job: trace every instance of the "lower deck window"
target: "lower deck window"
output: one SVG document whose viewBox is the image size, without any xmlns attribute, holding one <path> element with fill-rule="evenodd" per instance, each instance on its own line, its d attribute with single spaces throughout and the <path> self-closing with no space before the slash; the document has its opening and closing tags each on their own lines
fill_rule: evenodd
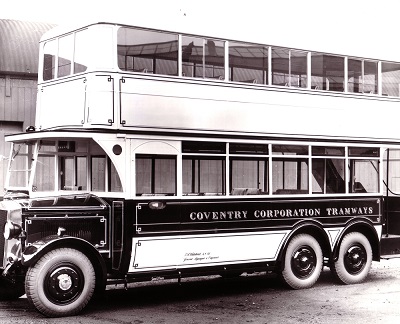
<svg viewBox="0 0 400 324">
<path fill-rule="evenodd" d="M 191 194 L 198 195 L 220 195 L 225 194 L 225 159 L 216 158 L 214 159 L 206 157 L 185 157 L 182 164 L 183 172 L 182 176 L 183 178 L 183 194 L 187 195 Z"/>
<path fill-rule="evenodd" d="M 268 194 L 268 164 L 266 160 L 260 159 L 252 159 L 232 159 L 230 164 L 231 186 L 231 195 L 237 195 Z"/>
<path fill-rule="evenodd" d="M 49 191 L 54 190 L 55 186 L 55 155 L 39 155 L 36 167 L 34 186 L 33 191 Z"/>
<path fill-rule="evenodd" d="M 100 153 L 104 153 L 97 145 L 91 142 L 89 143 L 90 147 L 88 149 L 88 142 L 84 141 L 41 141 L 35 171 L 32 187 L 32 191 L 42 191 L 67 190 L 78 191 L 115 192 L 123 192 L 121 180 L 115 167 L 110 158 Z M 90 150 L 95 151 L 95 155 L 90 155 Z"/>
<path fill-rule="evenodd" d="M 350 160 L 350 193 L 373 193 L 379 191 L 379 177 L 378 160 Z"/>
<path fill-rule="evenodd" d="M 176 158 L 174 157 L 136 156 L 136 193 L 138 196 L 145 195 L 176 195 Z"/>
<path fill-rule="evenodd" d="M 312 192 L 316 194 L 321 193 L 345 193 L 345 164 L 344 159 L 312 159 Z"/>
<path fill-rule="evenodd" d="M 273 194 L 304 194 L 308 193 L 308 159 L 272 159 L 272 186 Z"/>
</svg>

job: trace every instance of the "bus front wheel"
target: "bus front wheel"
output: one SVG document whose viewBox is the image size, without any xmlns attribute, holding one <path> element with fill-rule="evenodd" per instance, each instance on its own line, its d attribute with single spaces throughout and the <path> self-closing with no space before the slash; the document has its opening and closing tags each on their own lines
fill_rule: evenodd
<svg viewBox="0 0 400 324">
<path fill-rule="evenodd" d="M 314 285 L 318 279 L 321 273 L 323 265 L 323 255 L 321 247 L 315 238 L 307 234 L 299 234 L 292 238 L 287 247 L 284 259 L 284 268 L 282 271 L 281 275 L 285 283 L 293 289 L 301 289 L 308 288 Z"/>
<path fill-rule="evenodd" d="M 345 235 L 340 245 L 337 261 L 333 262 L 332 271 L 335 277 L 343 284 L 356 284 L 361 282 L 368 276 L 372 261 L 372 251 L 370 243 L 364 235 L 358 232 L 352 232 Z"/>
<path fill-rule="evenodd" d="M 81 311 L 87 304 L 90 300 L 94 292 L 95 286 L 95 272 L 92 264 L 85 254 L 77 250 L 69 248 L 59 248 L 45 254 L 41 259 L 29 269 L 26 276 L 25 287 L 27 297 L 29 301 L 38 311 L 47 316 L 52 317 L 70 316 L 75 315 Z"/>
</svg>

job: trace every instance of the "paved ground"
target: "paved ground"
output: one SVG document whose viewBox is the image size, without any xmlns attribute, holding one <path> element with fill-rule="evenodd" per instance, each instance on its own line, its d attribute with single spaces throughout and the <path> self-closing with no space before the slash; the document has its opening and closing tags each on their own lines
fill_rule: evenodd
<svg viewBox="0 0 400 324">
<path fill-rule="evenodd" d="M 182 280 L 182 284 L 178 286 L 177 281 L 162 281 L 129 285 L 128 291 L 122 287 L 109 287 L 102 298 L 92 301 L 80 316 L 56 319 L 45 318 L 29 306 L 25 296 L 13 302 L 0 302 L 0 323 L 28 324 L 67 323 L 101 324 L 106 323 L 124 324 L 155 323 L 187 324 L 204 323 L 269 323 L 353 323 L 398 323 L 400 319 L 400 260 L 392 260 L 379 263 L 374 262 L 368 279 L 363 284 L 346 286 L 338 285 L 332 278 L 329 270 L 325 268 L 318 283 L 311 289 L 294 291 L 288 289 L 274 276 L 268 276 L 264 273 L 231 279 L 223 279 L 217 276 Z"/>
</svg>

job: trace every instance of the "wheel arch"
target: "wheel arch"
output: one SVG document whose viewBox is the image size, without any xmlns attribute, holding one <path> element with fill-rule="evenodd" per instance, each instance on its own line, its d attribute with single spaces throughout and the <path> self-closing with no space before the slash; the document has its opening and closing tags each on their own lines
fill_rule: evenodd
<svg viewBox="0 0 400 324">
<path fill-rule="evenodd" d="M 96 285 L 95 292 L 100 293 L 105 290 L 107 278 L 107 270 L 105 262 L 103 258 L 93 245 L 82 239 L 68 236 L 62 237 L 49 237 L 34 243 L 26 248 L 22 256 L 22 265 L 28 267 L 34 264 L 44 255 L 50 251 L 59 248 L 73 248 L 85 254 L 93 265 L 96 277 Z"/>
<path fill-rule="evenodd" d="M 372 249 L 373 261 L 379 261 L 380 259 L 379 237 L 372 223 L 365 219 L 357 219 L 349 222 L 344 229 L 339 235 L 334 246 L 332 254 L 332 260 L 337 261 L 339 253 L 340 246 L 342 241 L 346 234 L 353 232 L 358 232 L 364 235 L 369 241 Z"/>
<path fill-rule="evenodd" d="M 308 234 L 315 238 L 318 242 L 322 250 L 323 256 L 329 258 L 331 257 L 331 251 L 329 238 L 327 234 L 320 223 L 311 221 L 302 221 L 295 226 L 290 233 L 285 239 L 279 252 L 277 260 L 278 262 L 278 268 L 281 272 L 284 268 L 284 261 L 283 263 L 285 253 L 287 249 L 289 243 L 293 237 L 299 234 Z"/>
</svg>

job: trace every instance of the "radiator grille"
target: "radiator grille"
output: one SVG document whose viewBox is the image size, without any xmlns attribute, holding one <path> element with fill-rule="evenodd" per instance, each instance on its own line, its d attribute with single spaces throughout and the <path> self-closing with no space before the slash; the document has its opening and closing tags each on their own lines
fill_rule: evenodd
<svg viewBox="0 0 400 324">
<path fill-rule="evenodd" d="M 103 246 L 106 242 L 106 223 L 103 218 L 94 216 L 94 217 L 85 219 L 75 218 L 38 218 L 31 218 L 26 227 L 27 237 L 27 244 L 32 243 L 45 237 L 52 235 L 56 235 L 59 227 L 65 228 L 66 232 L 63 234 L 70 236 L 81 238 L 95 245 Z"/>
</svg>

